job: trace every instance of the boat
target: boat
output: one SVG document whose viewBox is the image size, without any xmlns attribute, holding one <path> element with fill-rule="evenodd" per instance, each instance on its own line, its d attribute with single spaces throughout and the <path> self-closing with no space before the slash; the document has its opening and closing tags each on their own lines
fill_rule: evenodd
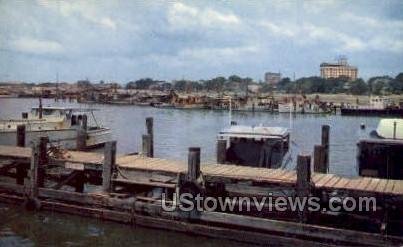
<svg viewBox="0 0 403 247">
<path fill-rule="evenodd" d="M 346 105 L 341 108 L 341 115 L 364 116 L 396 116 L 403 117 L 403 108 L 394 104 L 394 103 L 390 98 L 378 96 L 371 96 L 370 98 L 369 105 L 360 105 L 362 106 L 356 105 L 357 106 L 350 105 Z"/>
<path fill-rule="evenodd" d="M 156 103 L 152 104 L 153 107 L 158 108 L 172 108 L 176 107 L 174 105 L 169 103 L 165 103 L 159 102 L 160 103 Z"/>
<path fill-rule="evenodd" d="M 93 112 L 96 109 L 82 109 L 62 107 L 51 107 L 53 106 L 43 107 L 41 105 L 38 107 L 33 107 L 30 112 L 24 112 L 21 119 L 12 119 L 0 120 L 0 145 L 16 145 L 17 133 L 17 126 L 21 125 L 25 125 L 25 129 L 26 136 L 25 141 L 25 145 L 29 145 L 31 141 L 40 137 L 48 137 L 51 144 L 67 149 L 77 149 L 77 140 L 78 130 L 82 129 L 86 132 L 85 147 L 87 149 L 96 148 L 104 145 L 106 142 L 111 140 L 111 136 L 110 129 L 98 125 Z M 90 113 L 95 124 L 94 126 L 88 126 L 86 122 L 87 121 L 87 117 L 86 113 Z"/>
<path fill-rule="evenodd" d="M 221 130 L 217 136 L 218 140 L 226 140 L 225 158 L 225 162 L 238 165 L 271 168 L 284 168 L 288 161 L 290 145 L 290 134 L 288 129 L 281 127 L 255 126 L 237 125 L 233 123 L 230 127 Z"/>
<path fill-rule="evenodd" d="M 322 105 L 320 105 L 316 103 L 308 103 L 300 102 L 302 103 L 293 102 L 295 103 L 289 102 L 291 103 L 279 103 L 278 106 L 278 112 L 281 113 L 291 113 L 312 114 L 320 114 L 331 113 L 331 109 Z"/>
<path fill-rule="evenodd" d="M 403 179 L 403 168 L 402 164 L 403 156 L 403 119 L 397 119 L 389 118 L 380 120 L 376 129 L 370 132 L 370 134 L 364 138 L 360 139 L 357 145 L 358 149 L 357 161 L 358 163 L 358 174 L 361 176 L 395 179 Z"/>
</svg>

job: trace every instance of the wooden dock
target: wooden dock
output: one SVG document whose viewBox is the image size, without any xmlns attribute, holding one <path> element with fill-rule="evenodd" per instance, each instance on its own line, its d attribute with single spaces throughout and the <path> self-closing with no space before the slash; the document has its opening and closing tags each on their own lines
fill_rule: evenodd
<svg viewBox="0 0 403 247">
<path fill-rule="evenodd" d="M 81 215 L 116 221 L 128 224 L 165 229 L 260 244 L 297 244 L 325 246 L 337 244 L 377 246 L 382 245 L 401 245 L 403 241 L 402 232 L 403 181 L 363 177 L 351 178 L 341 177 L 333 174 L 311 173 L 310 157 L 306 155 L 299 156 L 297 171 L 290 170 L 258 168 L 225 164 L 200 164 L 200 149 L 189 148 L 189 163 L 139 155 L 116 155 L 116 142 L 107 144 L 104 154 L 75 151 L 70 151 L 60 154 L 53 153 L 39 144 L 29 147 L 0 146 L 0 202 L 33 205 L 34 208 Z M 261 197 L 274 193 L 285 193 L 292 196 L 317 195 L 326 203 L 329 195 L 334 194 L 351 197 L 374 196 L 380 211 L 359 213 L 343 212 L 336 215 L 323 212 L 272 212 L 268 213 L 250 212 L 246 213 L 240 212 L 168 212 L 161 210 L 161 201 L 152 193 L 157 187 L 169 193 L 199 190 L 206 195 L 249 196 Z M 19 167 L 31 171 L 25 174 L 22 181 L 18 171 L 12 172 Z M 92 191 L 85 189 L 85 184 L 93 184 L 97 188 Z M 345 222 L 356 222 L 350 225 Z"/>
<path fill-rule="evenodd" d="M 257 183 L 277 184 L 287 186 L 295 186 L 297 179 L 297 173 L 293 170 L 273 169 L 242 166 L 223 164 L 201 164 L 201 172 L 208 180 L 217 181 L 216 179 L 238 181 L 251 181 Z M 394 180 L 364 177 L 348 178 L 332 174 L 312 173 L 312 180 L 316 188 L 330 191 L 333 190 L 341 190 L 354 193 L 373 194 L 381 196 L 386 196 L 403 197 L 403 180 Z M 159 173 L 174 177 L 187 172 L 187 167 L 185 162 L 156 158 L 152 158 L 141 155 L 125 155 L 117 157 L 116 164 L 119 168 L 136 172 L 140 172 L 157 174 Z M 102 170 L 102 166 L 104 158 L 103 154 L 77 151 L 68 151 L 63 158 L 57 158 L 53 159 L 53 163 L 63 163 L 65 168 L 81 170 Z M 31 148 L 26 147 L 0 146 L 0 160 L 5 160 L 9 159 L 23 161 L 30 163 L 31 155 Z"/>
</svg>

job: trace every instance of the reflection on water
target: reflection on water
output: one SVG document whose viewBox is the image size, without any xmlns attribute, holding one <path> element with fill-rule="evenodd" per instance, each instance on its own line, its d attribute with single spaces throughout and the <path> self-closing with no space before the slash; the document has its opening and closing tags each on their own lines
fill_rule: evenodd
<svg viewBox="0 0 403 247">
<path fill-rule="evenodd" d="M 154 117 L 155 155 L 159 157 L 182 160 L 187 160 L 187 148 L 191 146 L 201 146 L 203 163 L 213 163 L 215 159 L 216 133 L 229 123 L 228 113 L 223 111 L 159 109 L 148 107 L 104 105 L 87 105 L 62 102 L 56 103 L 51 100 L 44 100 L 44 104 L 79 107 L 89 107 L 101 109 L 95 113 L 98 122 L 112 129 L 114 138 L 118 141 L 118 152 L 123 153 L 135 152 L 141 150 L 141 135 L 145 133 L 145 117 Z M 180 246 L 188 244 L 204 246 L 227 246 L 235 244 L 231 242 L 191 237 L 182 234 L 141 228 L 131 228 L 123 225 L 83 218 L 42 212 L 38 214 L 23 212 L 17 208 L 2 205 L 0 209 L 0 246 L 60 245 L 65 246 L 110 245 L 129 245 Z M 311 153 L 314 145 L 320 143 L 321 125 L 326 124 L 331 125 L 330 142 L 330 172 L 347 176 L 356 176 L 356 143 L 361 134 L 359 127 L 362 122 L 366 125 L 368 131 L 375 128 L 380 118 L 375 117 L 345 117 L 333 115 L 324 116 L 308 115 L 298 115 L 291 118 L 288 114 L 279 114 L 240 112 L 233 112 L 233 119 L 240 124 L 279 126 L 287 127 L 292 126 L 291 138 L 293 143 L 291 147 L 294 158 L 290 168 L 295 167 L 295 156 L 301 152 Z M 38 104 L 37 99 L 0 99 L 0 120 L 12 117 L 20 117 L 21 113 Z"/>
</svg>

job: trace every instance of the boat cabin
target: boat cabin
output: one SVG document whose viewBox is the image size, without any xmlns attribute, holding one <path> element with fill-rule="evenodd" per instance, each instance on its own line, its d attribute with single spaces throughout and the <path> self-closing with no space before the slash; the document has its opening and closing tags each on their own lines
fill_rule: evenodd
<svg viewBox="0 0 403 247">
<path fill-rule="evenodd" d="M 403 179 L 403 119 L 382 119 L 379 123 L 377 129 L 370 134 L 370 138 L 360 140 L 358 144 L 358 156 L 357 160 L 358 164 L 358 172 L 360 176 L 364 176 L 394 179 Z"/>
<path fill-rule="evenodd" d="M 275 168 L 282 168 L 284 156 L 288 153 L 289 149 L 290 135 L 288 129 L 280 127 L 250 126 L 232 125 L 229 127 L 219 132 L 218 136 L 218 140 L 226 140 L 225 157 L 225 163 L 237 164 L 238 165 L 258 167 Z"/>
<path fill-rule="evenodd" d="M 42 118 L 47 118 L 51 117 L 56 118 L 63 118 L 65 117 L 70 118 L 74 109 L 73 108 L 55 107 L 32 107 L 31 110 L 30 115 L 31 113 L 31 118 L 35 119 L 39 117 L 42 111 Z M 22 116 L 24 118 L 28 118 L 28 114 L 23 113 Z"/>
</svg>

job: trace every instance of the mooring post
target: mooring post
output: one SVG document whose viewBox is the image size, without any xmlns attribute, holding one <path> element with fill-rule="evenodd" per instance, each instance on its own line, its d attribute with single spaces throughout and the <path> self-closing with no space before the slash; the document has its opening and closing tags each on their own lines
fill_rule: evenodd
<svg viewBox="0 0 403 247">
<path fill-rule="evenodd" d="M 87 131 L 88 124 L 87 121 L 88 123 L 88 118 L 86 114 L 83 114 L 82 117 L 82 124 L 81 122 L 82 126 L 82 129 L 85 131 Z"/>
<path fill-rule="evenodd" d="M 310 167 L 311 161 L 311 157 L 308 155 L 298 155 L 297 160 L 297 178 L 296 187 L 297 197 L 298 197 L 302 200 L 310 195 L 311 191 L 311 165 Z M 302 211 L 299 211 L 299 218 L 300 222 L 308 222 L 309 218 L 309 214 L 308 207 L 304 207 Z"/>
<path fill-rule="evenodd" d="M 76 171 L 74 186 L 75 188 L 75 192 L 83 193 L 84 191 L 84 182 L 85 176 L 84 171 Z"/>
<path fill-rule="evenodd" d="M 325 150 L 325 156 L 324 160 L 327 170 L 329 167 L 329 138 L 330 126 L 328 125 L 322 125 L 322 132 L 321 141 L 321 145 L 324 146 Z"/>
<path fill-rule="evenodd" d="M 49 138 L 47 137 L 40 137 L 39 146 L 39 158 L 38 177 L 38 186 L 40 187 L 44 187 L 45 177 L 45 167 L 48 163 L 47 146 L 49 142 Z"/>
<path fill-rule="evenodd" d="M 87 130 L 87 117 L 84 113 L 81 118 L 81 121 L 79 121 L 79 125 L 77 131 L 76 149 L 80 151 L 85 150 L 86 148 Z"/>
<path fill-rule="evenodd" d="M 187 180 L 190 181 L 195 181 L 199 178 L 200 174 L 200 148 L 198 147 L 191 147 L 189 148 L 188 157 L 188 163 Z"/>
<path fill-rule="evenodd" d="M 40 143 L 34 142 L 32 146 L 31 160 L 30 167 L 30 198 L 33 199 L 37 198 L 38 194 L 38 180 L 40 153 Z"/>
<path fill-rule="evenodd" d="M 226 140 L 223 140 L 219 139 L 221 140 L 217 140 L 216 153 L 217 163 L 222 164 L 224 164 L 226 161 L 227 142 Z"/>
<path fill-rule="evenodd" d="M 16 143 L 18 147 L 25 147 L 26 125 L 18 125 L 17 128 Z M 24 166 L 26 165 L 22 164 L 18 164 L 16 168 L 16 180 L 17 184 L 22 185 L 24 184 L 24 180 L 27 175 L 27 170 Z"/>
<path fill-rule="evenodd" d="M 151 157 L 153 156 L 150 156 L 151 152 L 151 140 L 150 135 L 142 135 L 142 152 L 145 157 Z"/>
<path fill-rule="evenodd" d="M 102 188 L 103 192 L 107 193 L 112 192 L 112 177 L 116 162 L 116 141 L 110 141 L 105 144 L 104 153 L 104 159 L 102 177 Z"/>
<path fill-rule="evenodd" d="M 150 152 L 148 157 L 154 157 L 154 149 L 153 126 L 153 119 L 152 117 L 148 117 L 147 119 L 146 117 L 146 121 L 147 135 L 149 135 L 150 141 L 150 148 L 149 150 Z"/>
<path fill-rule="evenodd" d="M 314 148 L 314 172 L 321 173 L 327 173 L 328 169 L 328 168 L 325 161 L 325 147 L 321 145 L 315 145 Z"/>
</svg>

